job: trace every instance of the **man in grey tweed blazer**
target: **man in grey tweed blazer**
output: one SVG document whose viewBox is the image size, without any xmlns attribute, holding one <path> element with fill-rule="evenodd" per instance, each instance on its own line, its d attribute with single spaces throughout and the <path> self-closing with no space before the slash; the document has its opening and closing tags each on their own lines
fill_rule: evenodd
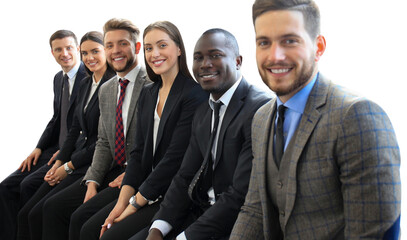
<svg viewBox="0 0 407 240">
<path fill-rule="evenodd" d="M 253 165 L 248 193 L 231 235 L 232 239 L 398 239 L 400 235 L 401 193 L 400 170 L 400 154 L 394 130 L 385 112 L 376 104 L 366 99 L 359 97 L 336 85 L 318 73 L 317 63 L 325 50 L 326 44 L 324 37 L 319 34 L 319 11 L 313 0 L 256 0 L 253 6 L 253 17 L 256 35 L 256 55 L 259 72 L 263 80 L 278 96 L 258 110 L 253 120 L 252 133 Z M 278 127 L 281 118 L 284 139 L 281 146 L 284 150 L 282 157 L 278 159 Z M 285 111 L 276 110 L 285 105 Z"/>
</svg>

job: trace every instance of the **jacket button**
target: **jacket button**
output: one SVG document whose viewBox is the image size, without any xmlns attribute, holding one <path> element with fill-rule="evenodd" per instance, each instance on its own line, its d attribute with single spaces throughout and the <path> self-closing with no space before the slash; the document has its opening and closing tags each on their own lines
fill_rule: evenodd
<svg viewBox="0 0 407 240">
<path fill-rule="evenodd" d="M 283 183 L 280 181 L 277 182 L 277 187 L 281 189 L 283 187 Z"/>
<path fill-rule="evenodd" d="M 281 214 L 284 218 L 285 215 L 285 212 L 282 210 L 281 212 L 280 210 L 280 216 Z"/>
<path fill-rule="evenodd" d="M 84 132 L 80 131 L 80 135 L 81 134 Z"/>
</svg>

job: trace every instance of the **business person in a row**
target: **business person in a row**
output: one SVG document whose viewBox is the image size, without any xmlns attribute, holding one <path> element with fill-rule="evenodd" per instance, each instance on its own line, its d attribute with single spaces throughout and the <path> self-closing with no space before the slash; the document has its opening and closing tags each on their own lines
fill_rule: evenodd
<svg viewBox="0 0 407 240">
<path fill-rule="evenodd" d="M 49 41 L 51 52 L 57 63 L 61 66 L 62 70 L 55 75 L 53 82 L 53 90 L 54 94 L 53 105 L 53 115 L 41 136 L 36 147 L 30 155 L 23 161 L 18 169 L 0 183 L 0 239 L 14 239 L 16 234 L 17 216 L 18 212 L 36 191 L 43 181 L 43 177 L 47 172 L 51 166 L 46 167 L 38 171 L 42 166 L 46 165 L 62 145 L 72 124 L 81 82 L 88 75 L 83 64 L 79 58 L 79 48 L 77 39 L 74 33 L 68 30 L 60 30 L 52 34 Z"/>
<path fill-rule="evenodd" d="M 231 235 L 231 240 L 267 239 L 400 239 L 401 198 L 400 153 L 395 133 L 389 118 L 382 108 L 375 103 L 335 84 L 319 72 L 318 64 L 326 48 L 326 40 L 320 32 L 320 14 L 317 6 L 313 0 L 256 0 L 253 6 L 253 17 L 256 39 L 256 56 L 259 72 L 264 83 L 279 96 L 262 107 L 254 116 L 252 128 L 253 152 L 253 166 L 248 193 Z"/>
</svg>

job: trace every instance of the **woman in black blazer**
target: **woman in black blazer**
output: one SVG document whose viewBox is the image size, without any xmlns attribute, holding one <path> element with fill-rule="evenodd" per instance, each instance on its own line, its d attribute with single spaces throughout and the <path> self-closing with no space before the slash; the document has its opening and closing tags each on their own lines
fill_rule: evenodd
<svg viewBox="0 0 407 240">
<path fill-rule="evenodd" d="M 180 166 L 189 141 L 193 116 L 198 106 L 204 101 L 208 99 L 208 95 L 192 77 L 187 67 L 185 50 L 182 38 L 176 26 L 167 21 L 152 23 L 144 30 L 143 37 L 145 62 L 148 76 L 154 83 L 144 87 L 139 98 L 137 118 L 137 128 L 135 145 L 128 163 L 122 185 L 119 199 L 98 212 L 86 222 L 81 231 L 81 239 L 98 239 L 100 234 L 103 239 L 127 239 L 148 225 L 159 208 L 159 204 Z M 103 224 L 102 230 L 99 228 Z"/>
<path fill-rule="evenodd" d="M 82 60 L 91 76 L 89 76 L 81 82 L 78 101 L 72 125 L 65 141 L 59 153 L 55 158 L 56 160 L 53 166 L 47 173 L 44 178 L 44 182 L 34 195 L 20 211 L 18 217 L 18 239 L 41 239 L 42 233 L 42 206 L 47 199 L 71 184 L 84 175 L 91 163 L 96 143 L 98 131 L 99 112 L 98 91 L 101 85 L 116 74 L 107 64 L 103 44 L 103 36 L 101 33 L 92 31 L 85 34 L 81 40 L 80 47 Z M 52 160 L 49 161 L 48 165 L 50 165 Z"/>
</svg>

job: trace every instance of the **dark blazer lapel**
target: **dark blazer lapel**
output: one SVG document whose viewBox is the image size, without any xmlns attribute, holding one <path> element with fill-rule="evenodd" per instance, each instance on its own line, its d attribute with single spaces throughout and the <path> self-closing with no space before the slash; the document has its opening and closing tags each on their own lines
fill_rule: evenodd
<svg viewBox="0 0 407 240">
<path fill-rule="evenodd" d="M 98 99 L 98 92 L 100 88 L 103 84 L 104 83 L 110 79 L 110 77 L 105 75 L 107 74 L 105 72 L 105 74 L 100 81 L 95 91 L 95 92 L 91 98 L 87 107 L 87 111 L 86 110 L 85 115 L 86 113 L 88 110 L 93 108 Z M 86 102 L 89 96 L 90 90 L 93 83 L 93 77 L 91 77 L 91 83 L 87 91 L 86 100 Z M 83 108 L 84 110 L 84 105 Z"/>
<path fill-rule="evenodd" d="M 182 75 L 182 74 L 178 73 L 178 74 L 174 81 L 164 106 L 161 117 L 157 134 L 156 143 L 155 149 L 159 145 L 162 138 L 163 133 L 165 125 L 174 107 L 178 102 L 182 92 L 184 85 L 185 79 Z"/>
<path fill-rule="evenodd" d="M 324 82 L 322 77 L 320 76 L 317 80 L 310 94 L 305 107 L 304 112 L 294 137 L 295 140 L 296 141 L 288 144 L 294 144 L 291 154 L 284 155 L 283 158 L 290 158 L 290 165 L 288 181 L 287 187 L 286 210 L 286 216 L 284 226 L 286 225 L 294 206 L 295 200 L 297 182 L 296 177 L 297 164 L 303 151 L 321 116 L 321 114 L 318 109 L 320 107 L 325 104 L 327 99 L 328 93 L 328 85 Z"/>
<path fill-rule="evenodd" d="M 77 106 L 78 109 L 79 107 L 79 111 L 77 110 L 76 109 L 76 113 L 81 112 L 81 113 L 78 117 L 82 128 L 83 128 L 82 130 L 87 132 L 87 126 L 85 118 L 86 116 L 86 112 L 88 112 L 90 109 L 90 103 L 89 103 L 86 111 L 84 109 L 87 102 L 88 96 L 89 96 L 92 84 L 92 76 L 86 84 L 86 95 L 82 98 L 80 103 Z"/>
<path fill-rule="evenodd" d="M 74 103 L 76 98 L 79 93 L 79 89 L 81 84 L 80 85 L 80 81 L 86 77 L 86 72 L 84 68 L 85 68 L 83 63 L 81 62 L 77 73 L 75 78 L 75 82 L 73 88 L 70 98 L 69 110 Z"/>
<path fill-rule="evenodd" d="M 234 118 L 240 110 L 244 104 L 244 100 L 247 95 L 248 89 L 249 86 L 244 78 L 243 77 L 239 85 L 235 91 L 227 108 L 224 116 L 219 134 L 217 145 L 216 158 L 214 167 L 215 165 L 215 169 L 219 161 L 221 154 L 222 156 L 221 151 L 223 148 L 223 141 L 225 134 L 226 130 L 230 125 L 230 123 Z"/>
</svg>

